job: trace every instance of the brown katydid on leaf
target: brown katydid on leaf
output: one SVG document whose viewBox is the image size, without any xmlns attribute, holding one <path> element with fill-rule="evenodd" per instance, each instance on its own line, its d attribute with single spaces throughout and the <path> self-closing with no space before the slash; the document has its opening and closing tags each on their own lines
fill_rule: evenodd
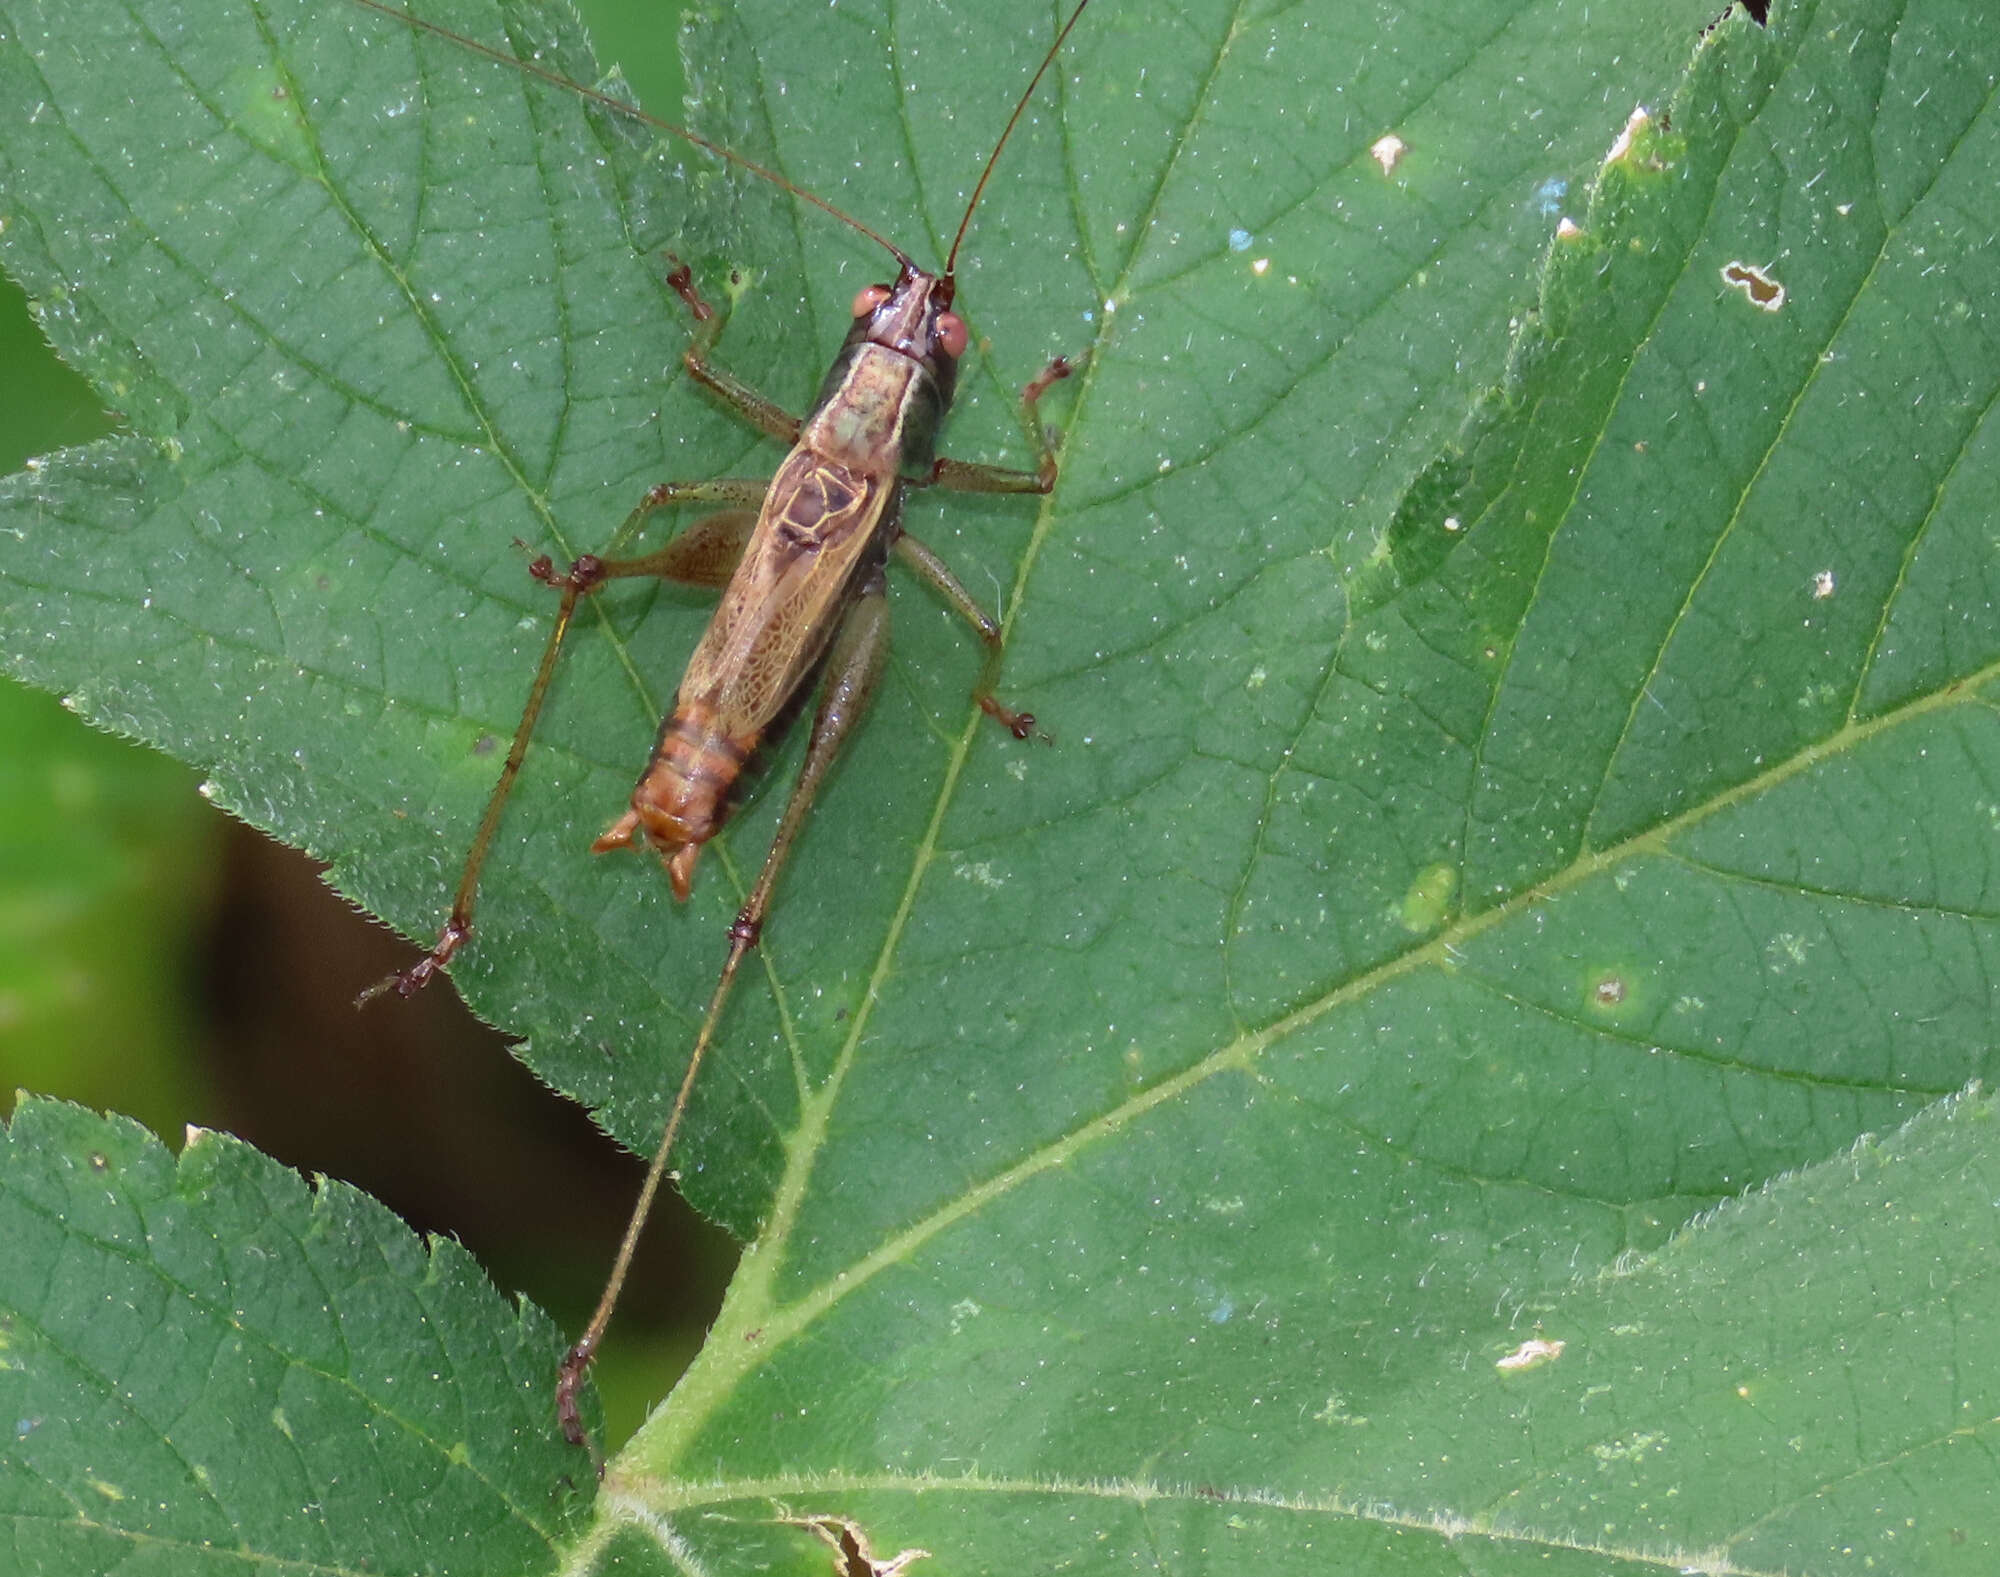
<svg viewBox="0 0 2000 1577">
<path fill-rule="evenodd" d="M 220 1139 L 171 1161 L 130 1131 L 34 1105 L 13 1120 L 0 1186 L 7 1484 L 41 1570 L 99 1572 L 139 1543 L 402 1570 L 825 1569 L 825 1545 L 773 1516 L 836 1518 L 951 1570 L 1231 1566 L 1287 1571 L 1983 1569 L 2000 1541 L 1979 1446 L 2000 1408 L 1971 1354 L 1995 1345 L 1992 1100 L 1953 1096 L 1991 1061 L 1991 549 L 1992 50 L 1963 7 L 1786 6 L 1696 41 L 1709 6 L 1400 10 L 1128 11 L 1073 60 L 986 210 L 963 294 L 982 356 L 950 432 L 953 451 L 1004 459 L 1013 386 L 1085 335 L 1059 490 L 1042 512 L 938 506 L 921 532 L 1010 617 L 1008 692 L 1049 722 L 1054 750 L 983 739 L 965 697 L 977 664 L 943 614 L 907 621 L 876 712 L 817 809 L 684 1162 L 689 1194 L 756 1237 L 720 1323 L 689 1377 L 567 1522 L 544 1376 L 561 1340 L 338 1187 L 319 1196 Z M 315 847 L 408 930 L 432 923 L 550 612 L 510 540 L 580 550 L 663 476 L 741 473 L 757 448 L 663 373 L 686 344 L 656 249 L 744 277 L 730 365 L 803 401 L 868 259 L 758 189 L 702 185 L 702 251 L 665 234 L 686 190 L 583 111 L 378 53 L 317 11 L 9 7 L 0 56 L 7 259 L 137 435 L 10 483 L 0 522 L 0 607 L 12 667 L 202 764 L 223 799 Z M 467 990 L 636 1145 L 651 1140 L 734 899 L 719 860 L 683 916 L 649 873 L 578 854 L 629 790 L 634 752 L 706 609 L 642 591 L 582 641 L 464 971 Z M 959 132 L 1018 83 L 1020 18 L 854 11 L 762 11 L 703 60 L 706 119 L 896 236 L 948 231 L 978 158 Z M 766 793 L 729 835 L 738 880 L 777 809 Z M 1724 277 L 1735 261 L 1785 288 L 1769 312 Z"/>
</svg>

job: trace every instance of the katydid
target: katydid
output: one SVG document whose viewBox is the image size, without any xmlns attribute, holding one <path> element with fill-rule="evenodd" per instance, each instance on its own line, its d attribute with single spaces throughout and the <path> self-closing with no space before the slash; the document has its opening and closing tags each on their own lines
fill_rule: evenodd
<svg viewBox="0 0 2000 1577">
<path fill-rule="evenodd" d="M 684 358 L 688 373 L 751 424 L 790 446 L 774 477 L 663 483 L 647 492 L 613 539 L 619 542 L 655 511 L 692 502 L 729 506 L 690 525 L 656 552 L 629 558 L 583 556 L 563 571 L 541 558 L 530 569 L 562 597 L 520 724 L 464 866 L 450 913 L 431 951 L 413 967 L 368 991 L 414 993 L 445 966 L 471 935 L 478 880 L 581 598 L 613 578 L 654 577 L 722 591 L 626 810 L 592 845 L 595 852 L 644 844 L 660 855 L 676 898 L 687 899 L 701 848 L 728 820 L 731 790 L 755 747 L 818 671 L 824 675 L 804 759 L 759 874 L 728 932 L 728 950 L 605 1291 L 585 1331 L 562 1361 L 557 1388 L 558 1419 L 571 1442 L 585 1443 L 576 1393 L 604 1334 L 739 968 L 764 926 L 776 882 L 839 748 L 866 709 L 888 655 L 885 563 L 893 552 L 976 630 L 988 651 L 973 693 L 977 705 L 1022 740 L 1034 733 L 1034 717 L 1007 709 L 993 695 L 1003 650 L 1001 630 L 933 552 L 901 527 L 904 487 L 933 485 L 976 492 L 1045 494 L 1054 487 L 1057 463 L 1036 411 L 1040 396 L 1072 367 L 1059 357 L 1023 390 L 1020 411 L 1040 457 L 1030 472 L 940 458 L 933 450 L 969 337 L 965 321 L 952 311 L 957 256 L 1001 151 L 1089 0 L 1079 0 L 1021 95 L 972 192 L 940 273 L 926 272 L 876 231 L 764 168 L 688 130 L 642 116 L 648 123 L 774 182 L 881 245 L 898 265 L 894 282 L 865 286 L 853 300 L 853 323 L 809 413 L 797 418 L 711 361 L 722 324 L 678 261 L 668 279 L 697 322 Z M 580 92 L 623 114 L 636 110 L 374 0 L 358 3 Z"/>
</svg>

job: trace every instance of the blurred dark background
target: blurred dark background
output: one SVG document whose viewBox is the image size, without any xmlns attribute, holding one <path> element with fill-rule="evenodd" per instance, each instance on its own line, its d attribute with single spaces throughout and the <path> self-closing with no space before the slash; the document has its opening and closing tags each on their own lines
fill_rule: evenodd
<svg viewBox="0 0 2000 1577">
<path fill-rule="evenodd" d="M 195 773 L 158 755 L 86 728 L 55 700 L 0 678 L 0 1110 L 11 1111 L 16 1088 L 51 1094 L 136 1117 L 178 1150 L 187 1124 L 231 1131 L 300 1171 L 336 1176 L 378 1197 L 418 1230 L 458 1237 L 505 1290 L 523 1292 L 573 1332 L 588 1318 L 645 1168 L 510 1057 L 504 1039 L 469 1015 L 448 985 L 356 1012 L 353 993 L 414 959 L 416 952 L 330 892 L 307 859 L 217 812 L 198 796 Z M 597 1373 L 614 1445 L 632 1430 L 697 1349 L 735 1260 L 735 1244 L 669 1195 L 657 1211 Z M 91 390 L 50 355 L 16 288 L 0 280 L 0 472 L 111 430 Z M 579 0 L 603 61 L 619 61 L 647 105 L 672 117 L 683 94 L 672 9 L 647 0 Z"/>
</svg>

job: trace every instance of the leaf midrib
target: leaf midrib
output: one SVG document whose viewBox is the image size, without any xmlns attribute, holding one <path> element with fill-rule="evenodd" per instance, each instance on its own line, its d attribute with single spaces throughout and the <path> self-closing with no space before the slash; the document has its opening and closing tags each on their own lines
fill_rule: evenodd
<svg viewBox="0 0 2000 1577">
<path fill-rule="evenodd" d="M 597 1504 L 601 1511 L 590 1538 L 569 1556 L 561 1570 L 570 1577 L 596 1571 L 595 1561 L 612 1530 L 628 1525 L 665 1543 L 663 1519 L 676 1513 L 749 1502 L 782 1506 L 806 1500 L 888 1494 L 931 1497 L 941 1493 L 1067 1499 L 1118 1503 L 1141 1509 L 1158 1503 L 1215 1512 L 1228 1508 L 1334 1518 L 1431 1537 L 1447 1544 L 1472 1537 L 1503 1545 L 1594 1556 L 1668 1574 L 1699 1570 L 1720 1577 L 1786 1577 L 1780 1570 L 1715 1563 L 1714 1553 L 1612 1545 L 1500 1522 L 1495 1512 L 1404 1512 L 1373 1498 L 1363 1502 L 1331 1496 L 1302 1496 L 1208 1485 L 1167 1485 L 1131 1478 L 1076 1479 L 1054 1474 L 1045 1479 L 994 1477 L 973 1473 L 955 1477 L 837 1472 L 677 1481 L 607 1470 Z"/>
</svg>

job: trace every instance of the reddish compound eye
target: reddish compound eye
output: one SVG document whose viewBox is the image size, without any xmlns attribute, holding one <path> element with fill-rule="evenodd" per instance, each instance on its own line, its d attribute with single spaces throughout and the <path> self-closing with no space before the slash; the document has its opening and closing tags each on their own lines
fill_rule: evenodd
<svg viewBox="0 0 2000 1577">
<path fill-rule="evenodd" d="M 947 312 L 940 315 L 937 321 L 937 336 L 939 344 L 946 354 L 955 360 L 962 357 L 968 345 L 968 329 L 963 319 L 953 313 Z"/>
<path fill-rule="evenodd" d="M 855 296 L 852 308 L 852 314 L 857 320 L 868 316 L 889 299 L 891 292 L 889 286 L 874 284 L 862 288 Z"/>
</svg>

